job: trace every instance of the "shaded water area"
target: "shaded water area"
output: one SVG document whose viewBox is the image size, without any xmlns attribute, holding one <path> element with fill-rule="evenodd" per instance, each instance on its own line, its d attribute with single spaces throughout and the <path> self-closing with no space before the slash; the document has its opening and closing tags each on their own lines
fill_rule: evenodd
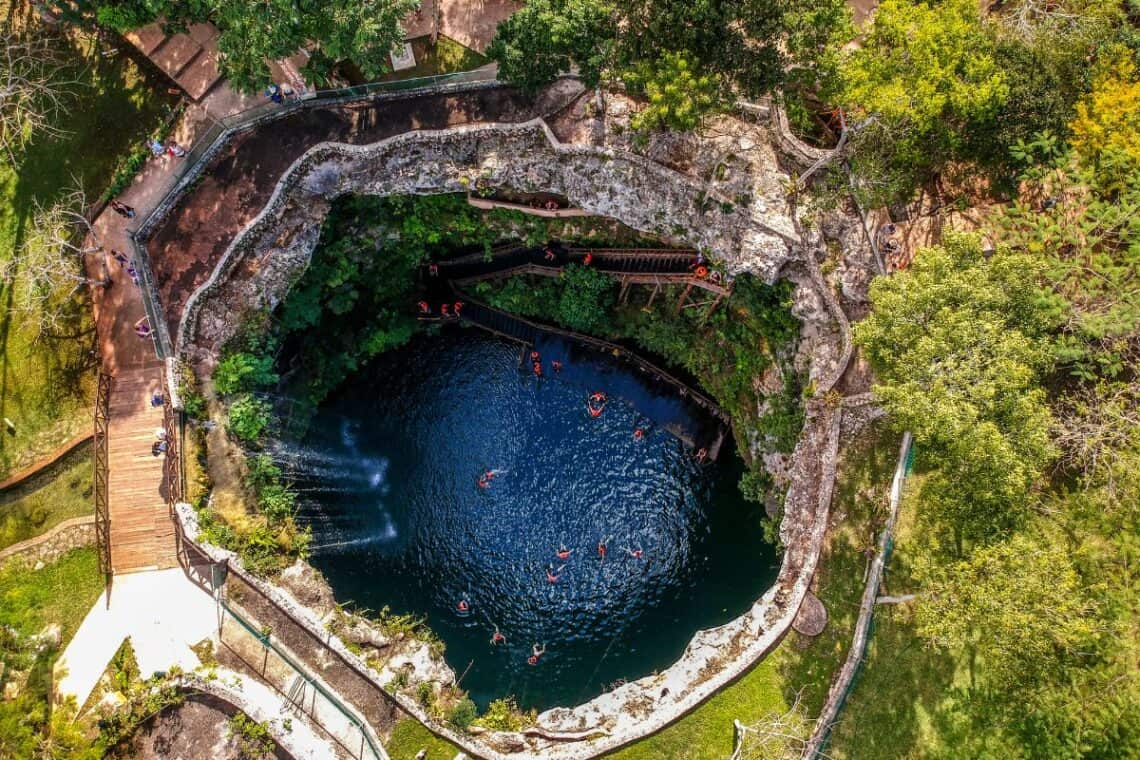
<svg viewBox="0 0 1140 760">
<path fill-rule="evenodd" d="M 281 444 L 278 454 L 291 462 L 302 499 L 302 520 L 314 530 L 312 563 L 327 576 L 339 600 L 367 608 L 422 614 L 446 644 L 446 658 L 479 705 L 512 693 L 525 708 L 572 705 L 595 696 L 617 680 L 641 678 L 674 662 L 696 630 L 724 623 L 744 612 L 775 578 L 776 553 L 761 537 L 761 507 L 744 501 L 736 486 L 743 467 L 728 444 L 717 463 L 699 466 L 691 448 L 667 429 L 696 436 L 709 424 L 691 413 L 680 400 L 604 356 L 580 354 L 560 339 L 538 346 L 547 371 L 537 379 L 521 346 L 476 331 L 456 329 L 380 356 L 323 405 L 302 445 Z M 592 419 L 585 406 L 593 390 L 608 392 L 604 414 Z M 533 643 L 544 643 L 547 651 L 534 666 L 526 662 Z M 480 474 L 496 471 L 487 489 L 476 485 Z M 489 642 L 496 625 L 507 641 L 494 647 Z M 561 545 L 573 552 L 566 561 L 555 556 Z M 549 369 L 555 356 L 564 361 L 561 373 Z M 608 544 L 604 560 L 597 554 L 599 540 Z M 456 608 L 461 598 L 471 606 L 465 614 Z M 632 433 L 640 426 L 648 432 L 640 440 Z"/>
</svg>

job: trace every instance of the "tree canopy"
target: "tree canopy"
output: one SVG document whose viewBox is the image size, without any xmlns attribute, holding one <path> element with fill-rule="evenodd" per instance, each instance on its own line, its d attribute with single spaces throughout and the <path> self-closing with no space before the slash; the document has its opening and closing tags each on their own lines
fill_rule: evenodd
<svg viewBox="0 0 1140 760">
<path fill-rule="evenodd" d="M 210 21 L 219 28 L 219 67 L 235 87 L 245 91 L 257 91 L 272 82 L 267 61 L 283 59 L 304 48 L 311 54 L 306 73 L 318 81 L 325 80 L 336 62 L 352 60 L 368 78 L 375 78 L 390 70 L 389 53 L 405 38 L 400 21 L 417 6 L 416 0 L 330 0 L 317 3 L 296 3 L 291 0 L 271 0 L 253 5 L 243 0 L 205 0 L 201 3 L 182 0 L 125 0 L 102 3 L 96 0 L 98 19 L 124 32 L 163 17 L 170 28 L 175 29 L 188 23 Z"/>
</svg>

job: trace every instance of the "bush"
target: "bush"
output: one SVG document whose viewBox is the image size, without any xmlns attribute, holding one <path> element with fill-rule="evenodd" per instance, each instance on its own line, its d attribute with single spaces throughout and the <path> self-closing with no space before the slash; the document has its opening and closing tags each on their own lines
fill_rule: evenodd
<svg viewBox="0 0 1140 760">
<path fill-rule="evenodd" d="M 521 712 L 513 698 L 508 697 L 503 699 L 494 700 L 488 706 L 486 713 L 475 721 L 478 725 L 494 731 L 514 732 L 520 730 L 533 723 L 534 715 Z"/>
<path fill-rule="evenodd" d="M 260 387 L 275 386 L 279 377 L 273 369 L 274 358 L 269 355 L 256 355 L 246 352 L 238 352 L 226 356 L 215 369 L 213 377 L 216 390 L 224 395 L 250 391 Z"/>
<path fill-rule="evenodd" d="M 448 713 L 448 720 L 452 725 L 461 730 L 465 730 L 473 723 L 477 716 L 477 709 L 473 701 L 465 697 L 451 708 Z"/>
<path fill-rule="evenodd" d="M 430 707 L 433 703 L 435 699 L 435 694 L 433 686 L 430 682 L 421 682 L 418 686 L 416 696 L 420 705 L 426 708 Z"/>
<path fill-rule="evenodd" d="M 270 411 L 268 403 L 249 395 L 243 395 L 235 400 L 229 409 L 228 430 L 244 443 L 252 443 L 258 440 L 270 423 Z"/>
</svg>

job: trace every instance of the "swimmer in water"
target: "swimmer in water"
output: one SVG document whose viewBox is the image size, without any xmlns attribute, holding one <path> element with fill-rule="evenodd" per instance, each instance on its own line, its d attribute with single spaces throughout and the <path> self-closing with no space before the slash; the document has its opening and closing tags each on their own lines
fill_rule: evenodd
<svg viewBox="0 0 1140 760">
<path fill-rule="evenodd" d="M 645 430 L 639 427 L 634 430 L 633 436 L 635 440 L 642 440 L 645 436 Z"/>
<path fill-rule="evenodd" d="M 696 453 L 695 459 L 699 463 L 703 463 L 707 460 L 708 456 L 707 449 L 702 447 Z"/>
<path fill-rule="evenodd" d="M 643 556 L 643 551 L 639 548 L 635 549 L 631 549 L 628 547 L 623 548 L 632 558 L 637 559 L 641 559 Z"/>
<path fill-rule="evenodd" d="M 564 567 L 564 565 L 559 567 L 557 571 L 554 570 L 552 565 L 548 565 L 546 572 L 546 578 L 549 583 L 556 583 L 560 578 L 559 572 L 560 573 Z"/>
<path fill-rule="evenodd" d="M 564 545 L 560 545 L 559 549 L 557 550 L 556 555 L 560 560 L 564 561 L 568 560 L 572 553 L 572 550 L 567 549 Z"/>
<path fill-rule="evenodd" d="M 563 366 L 561 361 L 557 360 L 552 360 L 551 365 L 552 369 L 556 372 L 560 372 Z"/>
<path fill-rule="evenodd" d="M 546 648 L 544 644 L 540 645 L 536 643 L 532 645 L 532 655 L 528 657 L 527 661 L 529 665 L 536 665 L 538 662 L 540 657 L 545 654 Z"/>
<path fill-rule="evenodd" d="M 531 357 L 532 362 L 536 362 L 540 361 L 540 354 L 536 350 L 532 350 L 530 354 L 530 359 Z"/>
<path fill-rule="evenodd" d="M 606 538 L 598 542 L 597 548 L 597 552 L 601 560 L 604 561 L 607 553 Z"/>
<path fill-rule="evenodd" d="M 481 489 L 485 489 L 489 487 L 490 483 L 490 478 L 486 474 L 482 474 L 477 480 L 477 486 Z"/>
<path fill-rule="evenodd" d="M 542 367 L 541 362 L 535 361 L 533 364 L 533 371 L 536 377 L 542 377 Z"/>
<path fill-rule="evenodd" d="M 490 644 L 493 646 L 497 645 L 501 643 L 505 643 L 506 639 L 504 635 L 500 631 L 496 625 L 494 631 L 490 640 Z"/>
<path fill-rule="evenodd" d="M 464 613 L 469 612 L 470 606 L 466 599 L 461 598 L 457 604 L 457 609 L 460 613 Z"/>
</svg>

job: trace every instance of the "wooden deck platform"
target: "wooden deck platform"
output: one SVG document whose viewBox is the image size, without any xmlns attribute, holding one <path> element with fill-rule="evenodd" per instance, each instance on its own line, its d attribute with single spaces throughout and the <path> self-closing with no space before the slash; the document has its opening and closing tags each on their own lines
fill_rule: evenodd
<svg viewBox="0 0 1140 760">
<path fill-rule="evenodd" d="M 163 426 L 163 408 L 151 406 L 151 395 L 163 392 L 161 364 L 155 363 L 143 368 L 120 372 L 115 378 L 110 401 L 108 440 L 111 569 L 116 574 L 177 566 L 174 526 L 164 497 L 163 458 L 152 455 L 151 448 L 156 439 L 156 430 Z"/>
</svg>

